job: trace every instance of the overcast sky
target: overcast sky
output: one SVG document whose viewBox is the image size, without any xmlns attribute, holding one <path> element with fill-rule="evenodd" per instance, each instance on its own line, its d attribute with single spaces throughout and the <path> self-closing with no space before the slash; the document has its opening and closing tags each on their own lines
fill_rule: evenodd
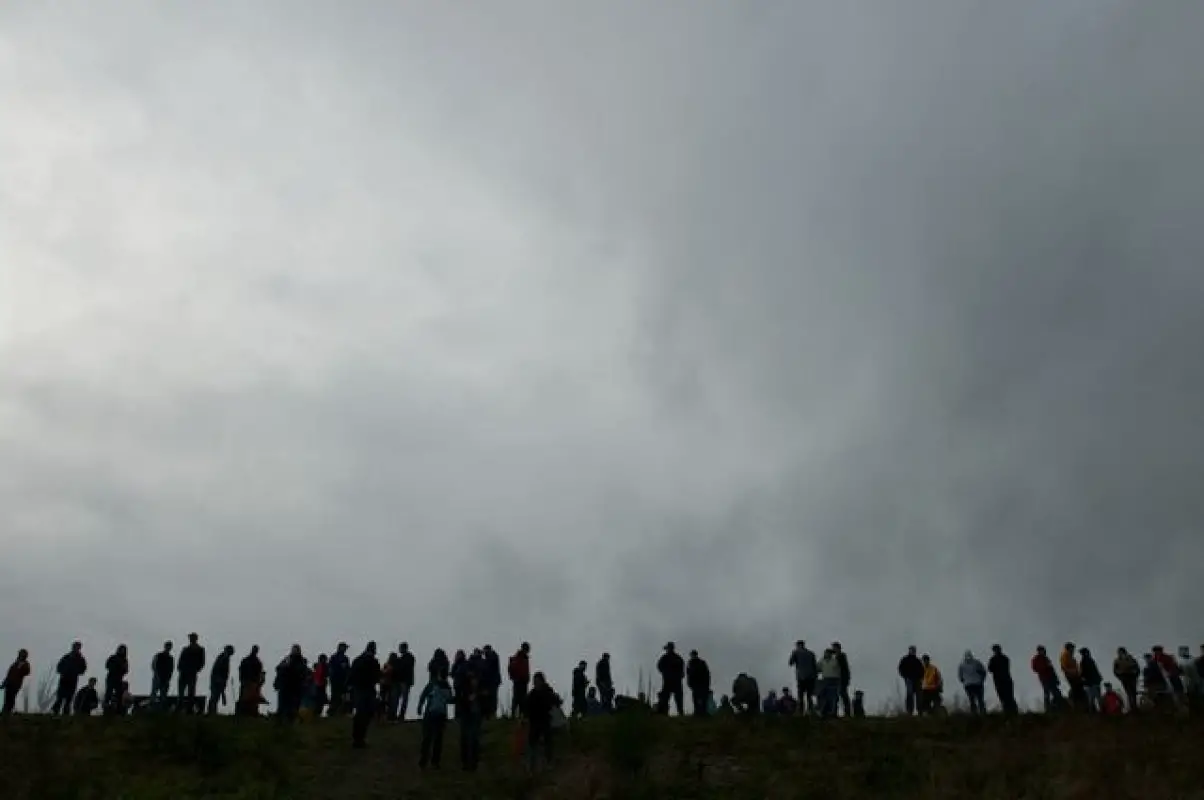
<svg viewBox="0 0 1204 800">
<path fill-rule="evenodd" d="M 1204 3 L 1103 0 L 740 2 L 270 2 L 7 2 L 0 4 L 0 657 L 28 646 L 38 672 L 81 637 L 95 668 L 120 640 L 131 646 L 135 688 L 147 689 L 153 650 L 196 629 L 209 646 L 261 644 L 272 661 L 296 640 L 313 656 L 339 641 L 454 648 L 489 642 L 506 654 L 523 638 L 561 689 L 577 659 L 611 651 L 623 686 L 672 639 L 707 656 L 722 686 L 740 669 L 781 687 L 792 641 L 843 642 L 871 707 L 892 691 L 896 658 L 913 642 L 952 674 L 962 650 L 1003 642 L 1029 695 L 1031 647 L 1071 639 L 1108 658 L 1115 645 L 1198 644 L 1204 508 L 1204 49 Z"/>
</svg>

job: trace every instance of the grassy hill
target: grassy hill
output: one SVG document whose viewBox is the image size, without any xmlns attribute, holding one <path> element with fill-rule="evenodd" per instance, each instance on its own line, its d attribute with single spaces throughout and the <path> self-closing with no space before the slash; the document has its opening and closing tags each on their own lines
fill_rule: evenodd
<svg viewBox="0 0 1204 800">
<path fill-rule="evenodd" d="M 353 751 L 349 745 L 350 721 L 324 720 L 288 727 L 261 720 L 141 717 L 79 720 L 29 716 L 0 720 L 0 796 L 9 800 L 122 800 L 202 798 L 506 798 L 803 798 L 920 797 L 943 798 L 1204 798 L 1204 723 L 1199 719 L 1152 717 L 1112 719 L 1031 715 L 1019 718 L 877 719 L 821 722 L 802 719 L 672 719 L 625 715 L 581 723 L 559 740 L 557 764 L 534 777 L 527 776 L 512 752 L 510 722 L 493 723 L 486 731 L 484 762 L 479 773 L 467 774 L 459 770 L 456 727 L 449 724 L 442 771 L 422 773 L 417 768 L 418 725 L 374 726 L 368 751 Z"/>
</svg>

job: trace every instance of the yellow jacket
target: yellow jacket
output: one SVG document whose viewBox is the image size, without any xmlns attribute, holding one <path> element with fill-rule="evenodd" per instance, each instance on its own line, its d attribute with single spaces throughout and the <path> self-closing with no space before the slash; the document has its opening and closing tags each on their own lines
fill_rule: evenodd
<svg viewBox="0 0 1204 800">
<path fill-rule="evenodd" d="M 921 685 L 922 690 L 930 691 L 935 690 L 941 690 L 943 687 L 943 677 L 938 667 L 931 662 L 925 667 Z"/>
<path fill-rule="evenodd" d="M 1060 666 L 1067 679 L 1076 678 L 1080 676 L 1080 667 L 1072 652 L 1064 649 L 1060 655 Z"/>
</svg>

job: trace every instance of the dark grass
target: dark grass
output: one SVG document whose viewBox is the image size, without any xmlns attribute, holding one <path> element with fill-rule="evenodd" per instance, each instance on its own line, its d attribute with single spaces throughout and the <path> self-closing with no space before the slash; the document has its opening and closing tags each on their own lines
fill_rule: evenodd
<svg viewBox="0 0 1204 800">
<path fill-rule="evenodd" d="M 482 770 L 470 775 L 459 770 L 456 726 L 449 724 L 442 772 L 421 774 L 416 765 L 419 732 L 416 724 L 373 726 L 368 751 L 351 750 L 349 720 L 325 720 L 285 727 L 257 719 L 166 717 L 63 719 L 26 715 L 0 721 L 0 798 L 7 800 L 124 800 L 200 798 L 507 798 L 871 798 L 1204 798 L 1204 723 L 1197 718 L 1143 717 L 1116 719 L 1030 715 L 1014 719 L 958 717 L 928 720 L 880 718 L 823 722 L 801 719 L 668 719 L 634 714 L 583 722 L 560 738 L 554 767 L 529 777 L 512 751 L 512 723 L 498 721 L 487 728 Z"/>
</svg>

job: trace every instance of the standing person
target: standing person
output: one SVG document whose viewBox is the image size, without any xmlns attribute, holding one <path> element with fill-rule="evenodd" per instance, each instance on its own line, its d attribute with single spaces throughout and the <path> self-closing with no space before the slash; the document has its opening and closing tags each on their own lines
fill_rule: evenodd
<svg viewBox="0 0 1204 800">
<path fill-rule="evenodd" d="M 1089 649 L 1085 647 L 1080 649 L 1080 657 L 1079 670 L 1086 698 L 1087 711 L 1095 713 L 1102 711 L 1101 704 L 1102 695 L 1101 688 L 1103 681 L 1102 675 Z"/>
<path fill-rule="evenodd" d="M 1185 691 L 1189 698 L 1195 701 L 1200 695 L 1204 689 L 1201 684 L 1201 675 L 1196 666 L 1196 662 L 1191 656 L 1190 648 L 1186 646 L 1180 646 L 1178 654 L 1178 666 L 1183 678 Z"/>
<path fill-rule="evenodd" d="M 536 672 L 533 677 L 533 686 L 526 699 L 524 710 L 528 724 L 527 756 L 529 769 L 533 771 L 537 767 L 538 754 L 542 748 L 547 763 L 551 763 L 553 756 L 553 740 L 552 717 L 553 711 L 559 704 L 555 694 L 542 672 Z"/>
<path fill-rule="evenodd" d="M 390 652 L 382 669 L 381 691 L 385 696 L 386 713 L 385 717 L 386 721 L 393 722 L 397 721 L 397 714 L 401 699 L 400 684 L 398 673 L 400 669 L 400 646 L 396 652 Z"/>
<path fill-rule="evenodd" d="M 166 708 L 168 703 L 173 676 L 175 672 L 175 658 L 172 652 L 173 645 L 172 641 L 165 641 L 162 650 L 153 657 L 151 665 L 152 669 L 152 678 L 151 691 L 149 700 L 151 705 Z"/>
<path fill-rule="evenodd" d="M 508 662 L 508 676 L 512 683 L 511 716 L 517 717 L 523 714 L 530 680 L 530 644 L 524 641 Z"/>
<path fill-rule="evenodd" d="M 217 713 L 219 701 L 224 706 L 227 701 L 226 692 L 230 679 L 231 659 L 236 649 L 231 645 L 226 645 L 216 658 L 210 672 L 209 690 L 207 702 L 207 714 L 212 715 Z"/>
<path fill-rule="evenodd" d="M 598 690 L 603 709 L 607 712 L 613 711 L 614 705 L 615 689 L 611 669 L 610 654 L 604 652 L 595 666 L 595 685 Z"/>
<path fill-rule="evenodd" d="M 80 716 L 90 716 L 100 706 L 100 701 L 96 687 L 97 679 L 93 677 L 88 680 L 84 688 L 80 690 L 74 699 L 72 710 L 75 715 Z"/>
<path fill-rule="evenodd" d="M 907 654 L 900 659 L 897 669 L 898 676 L 904 681 L 905 691 L 905 709 L 907 714 L 911 715 L 917 710 L 919 693 L 924 674 L 924 666 L 921 660 L 917 655 L 917 648 L 913 645 L 908 648 Z"/>
<path fill-rule="evenodd" d="M 588 666 L 586 660 L 581 660 L 572 672 L 571 695 L 572 702 L 570 716 L 574 718 L 583 718 L 587 715 L 588 707 L 586 696 L 589 685 L 589 680 L 586 674 Z"/>
<path fill-rule="evenodd" d="M 453 699 L 451 688 L 445 677 L 432 675 L 418 698 L 417 711 L 422 723 L 422 735 L 419 766 L 423 770 L 429 765 L 437 769 L 440 765 L 444 732 L 447 720 L 447 710 Z"/>
<path fill-rule="evenodd" d="M 289 654 L 277 665 L 274 684 L 278 697 L 276 717 L 279 722 L 294 722 L 300 710 L 310 676 L 307 662 L 298 643 L 291 646 Z"/>
<path fill-rule="evenodd" d="M 691 650 L 686 667 L 686 679 L 691 695 L 694 717 L 704 717 L 708 715 L 708 709 L 711 692 L 711 675 L 708 664 L 699 655 L 697 650 Z"/>
<path fill-rule="evenodd" d="M 30 666 L 27 649 L 21 648 L 18 653 L 16 660 L 10 666 L 0 687 L 5 691 L 2 709 L 0 709 L 0 716 L 8 716 L 12 714 L 15 708 L 17 698 L 26 679 L 30 674 Z"/>
<path fill-rule="evenodd" d="M 321 718 L 324 709 L 329 703 L 328 687 L 329 683 L 329 660 L 327 654 L 321 652 L 314 666 L 312 678 L 314 689 L 314 718 Z"/>
<path fill-rule="evenodd" d="M 490 644 L 486 644 L 483 651 L 484 665 L 484 671 L 480 688 L 482 700 L 484 719 L 495 719 L 498 712 L 498 697 L 502 680 L 499 654 L 494 650 Z"/>
<path fill-rule="evenodd" d="M 943 677 L 940 670 L 926 653 L 920 658 L 925 670 L 921 684 L 921 690 L 920 705 L 922 714 L 930 714 L 942 707 Z"/>
<path fill-rule="evenodd" d="M 121 713 L 123 699 L 122 695 L 125 678 L 129 671 L 128 650 L 126 644 L 120 644 L 113 654 L 109 656 L 105 663 L 105 689 L 103 701 L 103 713 L 107 715 L 117 715 Z"/>
<path fill-rule="evenodd" d="M 345 714 L 351 663 L 347 654 L 348 646 L 347 642 L 338 642 L 335 653 L 330 657 L 328 665 L 330 688 L 330 708 L 328 714 L 331 718 L 344 712 Z"/>
<path fill-rule="evenodd" d="M 58 683 L 56 697 L 51 713 L 57 715 L 70 715 L 79 680 L 87 671 L 87 663 L 82 653 L 82 642 L 76 641 L 72 643 L 70 652 L 61 657 L 57 665 Z"/>
<path fill-rule="evenodd" d="M 1057 709 L 1061 706 L 1063 699 L 1060 688 L 1060 682 L 1053 664 L 1044 646 L 1038 645 L 1030 663 L 1031 669 L 1038 677 L 1043 693 L 1043 703 L 1046 713 Z"/>
<path fill-rule="evenodd" d="M 1142 672 L 1144 691 L 1153 709 L 1163 704 L 1165 700 L 1171 692 L 1171 688 L 1163 671 L 1154 654 L 1146 653 L 1143 657 L 1145 665 Z"/>
<path fill-rule="evenodd" d="M 835 651 L 831 648 L 826 648 L 818 666 L 821 680 L 820 689 L 820 713 L 823 718 L 836 717 L 841 685 L 842 671 L 839 659 Z"/>
<path fill-rule="evenodd" d="M 182 649 L 177 663 L 178 681 L 178 701 L 177 712 L 195 713 L 196 686 L 198 675 L 204 668 L 206 664 L 206 649 L 198 643 L 199 636 L 195 632 L 188 635 L 189 644 Z"/>
<path fill-rule="evenodd" d="M 1001 645 L 995 643 L 992 647 L 992 656 L 989 660 L 987 668 L 993 678 L 995 689 L 1004 713 L 1008 715 L 1014 715 L 1020 713 L 1015 698 L 1014 684 L 1010 669 L 1010 658 L 1003 653 Z"/>
<path fill-rule="evenodd" d="M 249 654 L 240 661 L 238 672 L 239 687 L 236 705 L 236 713 L 240 712 L 245 713 L 254 708 L 254 713 L 258 715 L 259 693 L 264 672 L 262 661 L 259 657 L 259 646 L 255 644 L 250 647 Z M 247 701 L 252 699 L 253 694 L 253 705 Z"/>
<path fill-rule="evenodd" d="M 415 658 L 407 642 L 401 642 L 398 649 L 399 653 L 395 677 L 400 700 L 398 719 L 404 721 L 406 716 L 411 692 L 415 682 Z"/>
<path fill-rule="evenodd" d="M 484 710 L 481 703 L 480 676 L 474 671 L 470 671 L 466 678 L 463 694 L 457 699 L 456 716 L 460 734 L 460 752 L 462 768 L 466 771 L 476 771 L 480 760 L 481 738 Z"/>
<path fill-rule="evenodd" d="M 970 704 L 971 715 L 986 714 L 985 697 L 985 682 L 987 671 L 983 664 L 973 656 L 972 651 L 966 650 L 962 661 L 958 669 L 958 675 L 959 681 L 963 686 Z"/>
<path fill-rule="evenodd" d="M 851 681 L 851 671 L 847 655 L 843 650 L 840 642 L 834 642 L 832 646 L 841 670 L 841 675 L 839 693 L 840 700 L 844 716 L 848 717 L 852 715 L 851 698 L 849 692 L 849 688 Z"/>
<path fill-rule="evenodd" d="M 1158 645 L 1153 647 L 1153 657 L 1165 674 L 1168 686 L 1177 703 L 1180 699 L 1184 692 L 1184 688 L 1181 671 L 1178 663 L 1170 654 L 1166 653 L 1162 646 Z"/>
<path fill-rule="evenodd" d="M 441 648 L 436 648 L 427 666 L 428 675 L 432 677 L 450 677 L 451 671 L 451 666 L 446 652 Z"/>
<path fill-rule="evenodd" d="M 1135 711 L 1138 706 L 1138 685 L 1141 674 L 1141 668 L 1136 659 L 1123 647 L 1119 647 L 1113 663 L 1113 673 L 1120 683 L 1124 691 L 1127 706 L 1130 712 Z"/>
<path fill-rule="evenodd" d="M 789 657 L 788 666 L 793 666 L 795 671 L 798 704 L 800 713 L 812 714 L 815 710 L 816 683 L 818 672 L 818 664 L 815 653 L 807 648 L 805 640 L 799 639 Z"/>
<path fill-rule="evenodd" d="M 661 697 L 658 706 L 662 713 L 668 714 L 670 698 L 672 700 L 680 717 L 684 712 L 684 689 L 685 665 L 683 659 L 676 651 L 674 642 L 668 642 L 664 648 L 664 652 L 657 663 L 657 669 L 662 679 Z"/>
<path fill-rule="evenodd" d="M 352 747 L 359 749 L 366 747 L 366 736 L 371 719 L 375 711 L 376 688 L 381 676 L 381 666 L 376 656 L 377 648 L 375 641 L 369 641 L 363 653 L 352 662 L 349 677 L 349 686 L 352 692 L 354 707 L 354 714 L 352 730 Z"/>
<path fill-rule="evenodd" d="M 1066 642 L 1059 658 L 1059 663 L 1068 685 L 1069 697 L 1072 708 L 1081 709 L 1086 706 L 1086 694 L 1084 690 L 1081 672 L 1076 656 L 1076 646 L 1071 642 Z"/>
</svg>

